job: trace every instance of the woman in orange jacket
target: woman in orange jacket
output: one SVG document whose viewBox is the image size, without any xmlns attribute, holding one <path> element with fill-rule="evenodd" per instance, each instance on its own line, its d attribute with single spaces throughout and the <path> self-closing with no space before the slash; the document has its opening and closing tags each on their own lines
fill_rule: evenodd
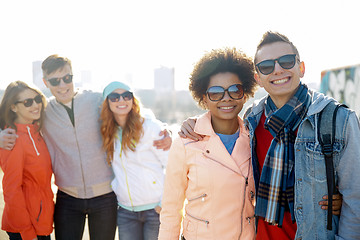
<svg viewBox="0 0 360 240">
<path fill-rule="evenodd" d="M 227 240 L 242 239 L 255 239 L 254 200 L 255 190 L 250 158 L 250 149 L 248 133 L 238 115 L 247 99 L 252 96 L 256 88 L 256 82 L 254 78 L 254 67 L 250 58 L 240 51 L 226 48 L 212 51 L 204 55 L 196 65 L 191 75 L 189 88 L 193 97 L 202 108 L 209 110 L 197 120 L 194 131 L 205 136 L 202 141 L 194 141 L 190 139 L 177 138 L 172 145 L 169 155 L 162 203 L 161 222 L 159 236 L 159 240 L 175 240 L 179 239 L 181 224 L 183 229 L 183 239 L 190 240 L 200 240 L 223 239 Z M 185 214 L 182 213 L 184 199 L 188 200 L 185 206 Z"/>
<path fill-rule="evenodd" d="M 2 220 L 2 229 L 7 232 L 11 240 L 15 239 L 32 240 L 49 240 L 53 227 L 53 213 L 54 209 L 53 194 L 51 187 L 51 180 L 52 172 L 50 156 L 46 145 L 40 133 L 46 102 L 44 95 L 38 90 L 29 86 L 20 80 L 9 84 L 5 91 L 0 107 L 0 128 L 10 127 L 16 130 L 18 136 L 17 141 L 12 151 L 0 149 L 0 153 L 1 167 L 4 173 L 3 182 L 3 190 L 5 205 Z"/>
</svg>

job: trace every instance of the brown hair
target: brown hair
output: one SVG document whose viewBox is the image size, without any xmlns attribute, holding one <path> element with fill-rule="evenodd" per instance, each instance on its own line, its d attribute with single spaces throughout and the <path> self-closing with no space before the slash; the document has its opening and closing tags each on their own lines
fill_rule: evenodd
<svg viewBox="0 0 360 240">
<path fill-rule="evenodd" d="M 234 48 L 226 48 L 222 49 L 216 49 L 206 53 L 196 64 L 191 74 L 190 79 L 189 89 L 195 101 L 197 101 L 199 106 L 205 109 L 206 108 L 203 97 L 206 93 L 211 77 L 219 73 L 229 72 L 237 75 L 241 82 L 244 92 L 247 97 L 253 96 L 254 93 L 257 87 L 257 83 L 254 77 L 254 65 L 251 58 L 241 51 Z"/>
<path fill-rule="evenodd" d="M 299 60 L 300 58 L 300 56 L 298 51 L 295 45 L 284 35 L 277 32 L 268 31 L 263 34 L 262 38 L 259 43 L 257 47 L 254 62 L 256 65 L 257 61 L 257 53 L 260 49 L 262 47 L 265 45 L 277 42 L 281 42 L 288 43 L 292 48 L 294 52 L 298 57 Z"/>
<path fill-rule="evenodd" d="M 134 95 L 132 108 L 127 117 L 126 124 L 122 132 L 122 141 L 121 143 L 123 151 L 130 150 L 135 152 L 136 145 L 134 144 L 138 143 L 143 134 L 143 124 L 144 120 L 140 114 L 140 103 Z M 108 99 L 105 99 L 103 102 L 100 116 L 101 124 L 101 133 L 103 141 L 103 149 L 106 151 L 108 164 L 110 165 L 113 159 L 114 147 L 114 143 L 117 136 L 119 126 L 115 120 L 113 113 L 110 109 Z"/>
<path fill-rule="evenodd" d="M 48 76 L 50 74 L 60 69 L 64 68 L 65 65 L 69 65 L 71 70 L 71 67 L 72 69 L 71 62 L 68 58 L 58 56 L 57 54 L 53 54 L 55 55 L 51 55 L 44 60 L 42 64 L 42 69 L 44 77 L 44 78 Z"/>
<path fill-rule="evenodd" d="M 14 81 L 8 85 L 4 93 L 4 95 L 0 105 L 0 128 L 3 129 L 7 127 L 10 127 L 17 130 L 15 123 L 17 117 L 16 113 L 12 111 L 12 105 L 16 104 L 19 99 L 18 98 L 19 94 L 25 90 L 29 89 L 35 92 L 41 96 L 42 100 L 42 106 L 39 119 L 34 121 L 34 124 L 37 124 L 39 128 L 38 127 L 39 132 L 42 128 L 44 116 L 44 110 L 46 106 L 46 99 L 42 92 L 34 87 L 30 87 L 29 85 L 22 81 Z"/>
</svg>

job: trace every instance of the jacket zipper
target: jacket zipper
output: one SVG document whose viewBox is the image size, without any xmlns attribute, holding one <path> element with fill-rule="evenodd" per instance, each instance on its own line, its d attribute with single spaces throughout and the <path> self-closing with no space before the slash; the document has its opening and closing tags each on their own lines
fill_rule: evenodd
<svg viewBox="0 0 360 240">
<path fill-rule="evenodd" d="M 240 231 L 241 231 L 238 239 L 240 239 L 241 235 L 242 235 L 243 225 L 243 214 L 244 208 L 246 197 L 246 191 L 248 184 L 248 178 L 250 171 L 250 167 L 251 161 L 248 165 L 248 172 L 246 178 L 240 170 L 240 172 L 242 177 L 244 177 L 245 181 L 245 187 L 243 193 L 244 193 L 243 198 L 243 204 L 241 212 L 241 221 L 240 225 L 241 225 Z M 203 155 L 211 160 L 216 162 L 220 164 L 226 168 L 236 173 L 238 173 L 237 172 L 230 168 L 225 165 L 217 160 L 213 158 L 212 158 L 204 153 L 203 154 Z M 250 222 L 248 218 L 245 219 L 248 220 Z"/>
<path fill-rule="evenodd" d="M 40 202 L 40 211 L 36 220 L 38 222 L 41 214 L 42 212 L 42 199 Z"/>
<path fill-rule="evenodd" d="M 77 132 L 75 126 L 73 126 L 75 134 L 76 143 L 77 147 L 80 160 L 80 163 L 82 178 L 83 181 L 84 193 L 86 197 L 87 195 L 85 180 L 85 176 L 84 172 L 83 165 L 82 157 L 80 153 L 80 148 L 77 136 Z M 75 119 L 75 116 L 74 117 Z"/>
<path fill-rule="evenodd" d="M 188 200 L 188 201 L 192 201 L 202 198 L 202 201 L 204 201 L 204 198 L 207 197 L 207 194 L 205 193 L 201 195 L 200 196 L 189 199 Z"/>
<path fill-rule="evenodd" d="M 240 234 L 238 239 L 240 239 L 241 235 L 242 235 L 243 227 L 243 214 L 246 198 L 246 190 L 248 186 L 248 178 L 250 171 L 251 161 L 248 165 L 248 171 L 246 179 L 245 177 L 246 182 L 245 180 L 245 185 L 243 193 L 244 193 L 243 198 L 243 204 L 241 212 L 241 223 Z M 248 216 L 246 219 L 249 223 L 250 225 L 250 220 Z"/>
<path fill-rule="evenodd" d="M 35 149 L 37 156 L 41 155 L 40 154 L 37 149 L 35 143 L 33 139 L 30 131 L 30 127 L 28 125 L 27 127 L 28 133 L 31 141 L 32 141 L 34 149 Z"/>
<path fill-rule="evenodd" d="M 186 213 L 187 215 L 194 219 L 205 223 L 206 225 L 206 227 L 208 227 L 209 221 L 207 220 L 202 219 L 197 217 L 195 217 L 187 212 Z"/>
<path fill-rule="evenodd" d="M 129 184 L 128 181 L 127 172 L 123 162 L 122 155 L 122 144 L 121 146 L 120 153 L 119 157 L 120 157 L 122 167 L 124 171 L 126 183 L 127 189 L 128 190 L 128 194 L 132 209 L 134 206 L 134 205 L 131 197 Z"/>
</svg>

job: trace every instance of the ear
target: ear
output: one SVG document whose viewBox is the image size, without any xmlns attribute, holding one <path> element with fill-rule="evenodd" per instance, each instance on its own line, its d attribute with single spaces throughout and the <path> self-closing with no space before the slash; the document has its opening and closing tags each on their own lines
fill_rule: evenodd
<svg viewBox="0 0 360 240">
<path fill-rule="evenodd" d="M 49 88 L 48 83 L 45 79 L 44 77 L 43 80 L 43 81 L 46 87 Z"/>
<path fill-rule="evenodd" d="M 304 62 L 300 62 L 299 66 L 300 68 L 300 77 L 302 78 L 304 76 L 305 72 L 305 66 Z"/>
<path fill-rule="evenodd" d="M 207 100 L 207 99 L 206 95 L 203 95 L 203 99 L 202 100 L 206 109 L 208 109 Z"/>
<path fill-rule="evenodd" d="M 17 106 L 14 104 L 12 104 L 11 107 L 11 112 L 12 110 L 15 114 L 17 111 Z"/>
<path fill-rule="evenodd" d="M 259 74 L 256 72 L 255 71 L 254 77 L 260 87 L 263 87 L 262 82 L 261 82 Z"/>
</svg>

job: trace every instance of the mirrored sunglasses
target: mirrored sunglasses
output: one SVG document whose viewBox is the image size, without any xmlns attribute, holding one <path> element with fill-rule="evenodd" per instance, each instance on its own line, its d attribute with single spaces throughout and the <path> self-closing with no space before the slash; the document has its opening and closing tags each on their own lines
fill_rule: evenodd
<svg viewBox="0 0 360 240">
<path fill-rule="evenodd" d="M 256 66 L 261 73 L 265 75 L 271 74 L 274 70 L 275 66 L 275 62 L 279 62 L 277 63 L 284 69 L 289 69 L 293 68 L 296 62 L 296 54 L 287 54 L 289 55 L 284 55 L 276 59 L 266 60 L 263 61 L 257 64 L 256 65 Z"/>
<path fill-rule="evenodd" d="M 61 80 L 63 80 L 64 83 L 67 84 L 71 83 L 73 78 L 73 75 L 67 74 L 69 75 L 66 75 L 60 78 L 53 78 L 46 80 L 53 86 L 57 86 L 59 85 Z"/>
<path fill-rule="evenodd" d="M 244 92 L 242 87 L 241 84 L 236 84 L 232 85 L 226 89 L 220 86 L 213 86 L 209 88 L 206 92 L 206 93 L 211 101 L 219 101 L 223 99 L 225 95 L 225 92 L 229 92 L 228 93 L 231 99 L 237 100 L 242 99 L 244 95 Z"/>
<path fill-rule="evenodd" d="M 23 103 L 25 107 L 30 107 L 32 106 L 34 101 L 38 104 L 42 103 L 42 97 L 39 95 L 38 95 L 34 98 L 29 98 L 22 101 L 17 101 L 16 104 L 21 103 Z"/>
<path fill-rule="evenodd" d="M 124 101 L 128 101 L 132 99 L 133 99 L 133 93 L 128 91 L 125 92 L 121 94 L 113 92 L 108 95 L 107 98 L 112 102 L 116 102 L 120 101 L 120 97 L 122 97 Z"/>
</svg>

